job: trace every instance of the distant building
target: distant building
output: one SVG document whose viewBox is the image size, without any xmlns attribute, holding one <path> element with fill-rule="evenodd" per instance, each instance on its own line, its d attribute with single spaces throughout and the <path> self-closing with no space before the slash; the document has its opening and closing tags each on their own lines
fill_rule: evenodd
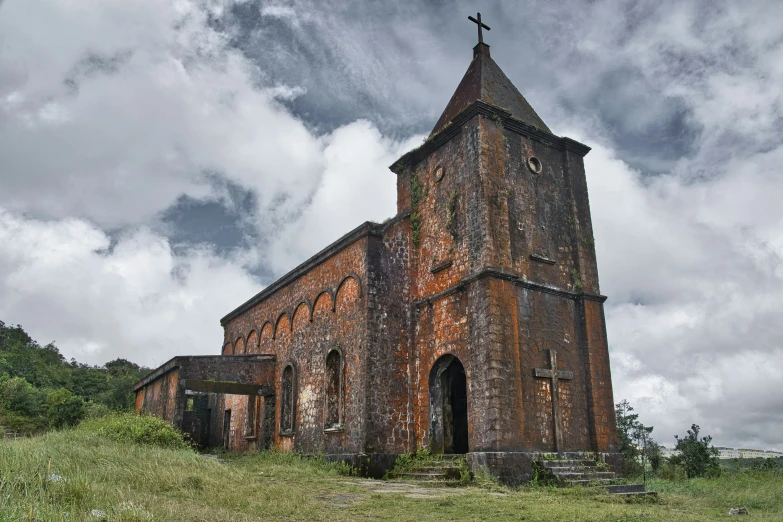
<svg viewBox="0 0 783 522">
<path fill-rule="evenodd" d="M 721 459 L 727 459 L 742 458 L 741 454 L 739 450 L 733 448 L 721 447 L 715 447 L 720 451 L 718 458 Z"/>
<path fill-rule="evenodd" d="M 748 459 L 755 458 L 779 458 L 783 457 L 783 452 L 778 452 L 765 450 L 743 449 L 735 450 L 740 453 L 740 458 L 744 458 Z"/>
<path fill-rule="evenodd" d="M 737 449 L 725 447 L 715 447 L 719 452 L 718 459 L 732 459 L 777 458 L 783 458 L 783 452 L 779 452 L 767 450 L 741 449 Z M 677 450 L 664 447 L 662 447 L 661 450 L 663 456 L 668 458 L 679 453 Z"/>
<path fill-rule="evenodd" d="M 679 452 L 673 449 L 665 447 L 666 446 L 661 446 L 661 453 L 665 458 L 669 458 L 679 453 Z"/>
</svg>

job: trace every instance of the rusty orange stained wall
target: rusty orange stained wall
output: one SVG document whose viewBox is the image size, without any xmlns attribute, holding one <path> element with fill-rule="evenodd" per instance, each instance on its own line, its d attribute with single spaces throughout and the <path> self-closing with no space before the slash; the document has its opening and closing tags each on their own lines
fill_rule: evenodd
<svg viewBox="0 0 783 522">
<path fill-rule="evenodd" d="M 137 411 L 145 411 L 162 418 L 170 422 L 174 422 L 174 418 L 176 411 L 176 404 L 178 389 L 179 372 L 176 369 L 169 372 L 137 391 L 136 400 L 136 407 Z"/>
<path fill-rule="evenodd" d="M 514 131 L 501 120 L 478 115 L 464 122 L 459 132 L 420 160 L 398 171 L 399 216 L 393 221 L 352 242 L 226 324 L 225 352 L 275 353 L 277 397 L 283 368 L 291 362 L 297 369 L 296 435 L 276 435 L 275 443 L 283 448 L 334 453 L 367 452 L 401 452 L 427 446 L 430 426 L 428 378 L 434 362 L 447 352 L 459 357 L 467 373 L 471 451 L 551 451 L 554 447 L 551 384 L 534 376 L 535 368 L 548 368 L 548 350 L 557 350 L 562 368 L 573 372 L 573 378 L 559 386 L 564 450 L 615 450 L 615 434 L 608 355 L 581 155 L 561 145 Z M 328 351 L 338 347 L 345 357 L 343 431 L 324 432 L 324 367 Z M 237 423 L 246 417 L 247 402 L 226 399 Z M 527 164 L 534 155 L 544 168 L 536 173 Z M 416 220 L 405 217 L 412 210 Z"/>
<path fill-rule="evenodd" d="M 279 434 L 280 402 L 276 403 L 278 424 L 274 442 L 283 449 L 294 449 L 308 452 L 323 451 L 327 453 L 359 452 L 363 449 L 364 398 L 362 349 L 366 349 L 366 311 L 363 282 L 366 277 L 366 259 L 367 239 L 363 237 L 271 295 L 261 303 L 228 322 L 225 327 L 226 346 L 240 347 L 248 353 L 273 354 L 277 356 L 275 383 L 277 398 L 281 397 L 282 372 L 286 365 L 293 364 L 296 370 L 296 429 L 293 435 Z M 331 349 L 339 349 L 343 358 L 343 429 L 325 431 L 324 405 L 325 365 L 326 356 Z M 240 426 L 247 430 L 247 400 L 225 398 L 222 408 L 232 410 L 232 423 L 235 435 Z M 234 447 L 241 448 L 244 443 L 235 436 Z"/>
<path fill-rule="evenodd" d="M 398 172 L 398 200 L 401 212 L 408 206 L 420 215 L 420 245 L 412 251 L 412 300 L 418 303 L 413 367 L 417 367 L 415 417 L 418 446 L 426 446 L 429 426 L 427 381 L 433 362 L 445 352 L 459 356 L 468 373 L 471 435 L 471 450 L 554 450 L 551 383 L 534 377 L 534 368 L 548 368 L 548 350 L 557 350 L 562 367 L 574 372 L 574 379 L 560 384 L 564 450 L 615 450 L 611 383 L 601 303 L 590 298 L 599 292 L 582 156 L 506 128 L 501 120 L 478 116 L 465 123 L 457 135 L 416 164 Z M 465 278 L 490 269 L 500 276 L 460 284 Z M 527 164 L 534 155 L 544 168 L 536 173 Z M 456 294 L 448 291 L 463 286 Z"/>
</svg>

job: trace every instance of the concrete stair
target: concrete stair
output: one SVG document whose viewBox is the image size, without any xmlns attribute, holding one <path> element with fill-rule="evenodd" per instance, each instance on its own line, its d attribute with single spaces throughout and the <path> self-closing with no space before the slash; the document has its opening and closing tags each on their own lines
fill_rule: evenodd
<svg viewBox="0 0 783 522">
<path fill-rule="evenodd" d="M 452 486 L 461 485 L 461 469 L 465 468 L 463 455 L 433 455 L 411 464 L 402 469 L 393 469 L 387 476 L 388 480 L 404 482 L 412 482 L 418 484 L 432 486 Z"/>
<path fill-rule="evenodd" d="M 555 459 L 553 460 L 540 460 L 536 462 L 540 470 L 560 484 L 571 486 L 600 487 L 613 495 L 623 496 L 627 498 L 636 497 L 656 496 L 658 492 L 646 491 L 645 484 L 627 484 L 626 481 L 593 460 L 585 459 Z"/>
</svg>

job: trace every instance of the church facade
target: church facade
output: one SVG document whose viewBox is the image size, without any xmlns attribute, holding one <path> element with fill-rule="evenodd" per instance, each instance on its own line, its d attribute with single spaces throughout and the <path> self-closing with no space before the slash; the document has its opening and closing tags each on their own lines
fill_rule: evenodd
<svg viewBox="0 0 783 522">
<path fill-rule="evenodd" d="M 383 474 L 400 454 L 426 448 L 437 453 L 465 454 L 472 469 L 484 467 L 505 482 L 529 481 L 533 462 L 547 453 L 588 453 L 620 470 L 603 302 L 599 284 L 583 158 L 590 148 L 573 140 L 554 135 L 492 59 L 487 44 L 478 43 L 467 72 L 426 142 L 390 166 L 397 178 L 398 215 L 383 224 L 365 222 L 223 317 L 224 339 L 221 355 L 174 358 L 135 385 L 137 409 L 160 415 L 185 430 L 202 446 L 221 446 L 237 451 L 268 448 L 323 454 L 348 461 L 374 475 Z"/>
</svg>

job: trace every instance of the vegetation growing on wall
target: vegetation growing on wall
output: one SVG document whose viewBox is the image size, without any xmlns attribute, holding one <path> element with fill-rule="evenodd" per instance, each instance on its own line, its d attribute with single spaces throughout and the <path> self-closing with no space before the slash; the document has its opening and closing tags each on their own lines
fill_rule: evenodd
<svg viewBox="0 0 783 522">
<path fill-rule="evenodd" d="M 451 234 L 455 241 L 456 240 L 458 231 L 456 215 L 458 199 L 456 190 L 452 190 L 449 196 L 448 207 L 448 212 L 447 229 Z"/>
<path fill-rule="evenodd" d="M 411 221 L 413 241 L 416 246 L 418 246 L 420 242 L 421 222 L 421 217 L 420 204 L 426 196 L 426 189 L 423 184 L 419 181 L 417 173 L 414 171 L 411 175 L 411 215 Z"/>
<path fill-rule="evenodd" d="M 570 273 L 573 283 L 575 291 L 581 292 L 583 288 L 583 284 L 580 273 L 575 269 L 571 269 Z"/>
</svg>

